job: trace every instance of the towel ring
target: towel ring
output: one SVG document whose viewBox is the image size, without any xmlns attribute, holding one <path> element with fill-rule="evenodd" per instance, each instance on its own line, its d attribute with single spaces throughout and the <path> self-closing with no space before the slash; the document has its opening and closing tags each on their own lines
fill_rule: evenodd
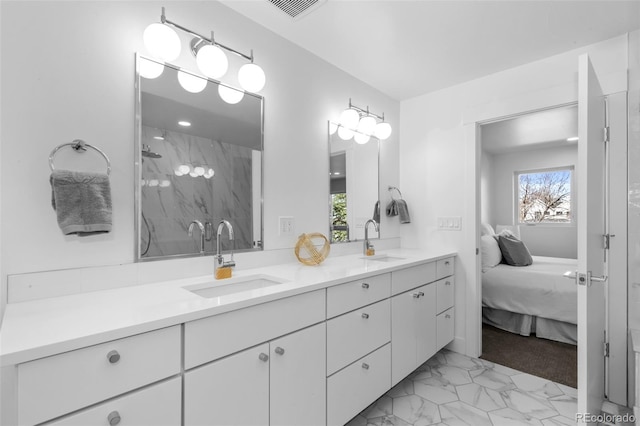
<svg viewBox="0 0 640 426">
<path fill-rule="evenodd" d="M 393 190 L 397 191 L 400 197 L 401 200 L 403 197 L 401 192 L 397 187 L 393 186 L 389 186 L 388 189 L 388 190 L 390 193 L 392 199 L 395 200 L 395 199 L 393 196 Z"/>
<path fill-rule="evenodd" d="M 107 175 L 110 175 L 111 170 L 111 166 L 110 161 L 106 154 L 103 151 L 96 147 L 87 143 L 80 139 L 77 139 L 70 143 L 62 144 L 53 149 L 49 156 L 49 164 L 51 171 L 55 171 L 54 162 L 54 158 L 58 151 L 62 148 L 67 146 L 71 146 L 75 151 L 81 153 L 86 151 L 86 148 L 91 148 L 98 152 L 105 160 L 107 164 Z"/>
</svg>

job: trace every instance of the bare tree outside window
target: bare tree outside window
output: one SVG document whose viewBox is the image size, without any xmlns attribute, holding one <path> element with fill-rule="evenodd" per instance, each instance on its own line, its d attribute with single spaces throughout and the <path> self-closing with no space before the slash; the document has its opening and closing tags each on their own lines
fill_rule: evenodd
<svg viewBox="0 0 640 426">
<path fill-rule="evenodd" d="M 516 174 L 518 187 L 518 215 L 519 223 L 571 223 L 572 219 L 571 208 L 571 169 L 563 169 L 528 173 L 520 173 Z"/>
</svg>

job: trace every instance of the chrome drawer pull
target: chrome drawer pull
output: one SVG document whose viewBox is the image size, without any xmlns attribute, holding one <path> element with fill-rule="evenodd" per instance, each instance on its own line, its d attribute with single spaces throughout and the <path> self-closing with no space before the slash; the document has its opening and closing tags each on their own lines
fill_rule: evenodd
<svg viewBox="0 0 640 426">
<path fill-rule="evenodd" d="M 367 283 L 362 283 L 362 287 L 363 289 L 367 289 L 371 286 Z"/>
<path fill-rule="evenodd" d="M 261 361 L 266 362 L 269 360 L 269 356 L 268 355 L 264 353 L 260 353 L 259 358 Z"/>
<path fill-rule="evenodd" d="M 446 281 L 445 284 L 446 286 L 450 286 L 451 284 L 451 282 L 450 281 Z"/>
<path fill-rule="evenodd" d="M 413 293 L 413 298 L 418 298 L 420 297 L 420 293 Z"/>
<path fill-rule="evenodd" d="M 367 319 L 369 318 L 369 314 L 365 313 L 362 313 L 362 318 Z"/>
<path fill-rule="evenodd" d="M 116 411 L 111 411 L 113 412 L 109 413 L 107 419 L 110 426 L 114 426 L 119 424 L 121 420 L 120 414 Z"/>
<path fill-rule="evenodd" d="M 285 352 L 285 350 L 281 347 L 276 347 L 275 349 L 275 353 L 279 355 L 283 355 Z"/>
<path fill-rule="evenodd" d="M 113 364 L 117 363 L 120 359 L 120 355 L 116 350 L 112 350 L 107 354 L 107 358 L 109 362 Z"/>
<path fill-rule="evenodd" d="M 444 263 L 446 266 L 450 265 L 450 262 L 449 261 L 445 261 Z"/>
<path fill-rule="evenodd" d="M 448 319 L 452 318 L 451 317 L 449 314 L 445 314 L 445 318 Z"/>
<path fill-rule="evenodd" d="M 369 364 L 365 363 L 363 363 L 362 366 L 363 369 L 368 370 L 370 368 Z"/>
<path fill-rule="evenodd" d="M 424 292 L 421 291 L 417 294 L 419 294 L 419 297 L 421 297 L 425 295 Z"/>
</svg>

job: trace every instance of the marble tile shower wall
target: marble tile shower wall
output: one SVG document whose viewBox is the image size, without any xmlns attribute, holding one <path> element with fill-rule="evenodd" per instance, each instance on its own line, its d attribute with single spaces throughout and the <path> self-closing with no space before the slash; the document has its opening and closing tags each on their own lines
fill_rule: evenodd
<svg viewBox="0 0 640 426">
<path fill-rule="evenodd" d="M 223 217 L 234 226 L 235 241 L 228 244 L 225 230 L 223 241 L 223 249 L 251 248 L 253 244 L 252 212 L 252 150 L 248 148 L 166 130 L 164 140 L 157 140 L 152 137 L 162 134 L 162 130 L 142 126 L 142 141 L 152 152 L 160 154 L 160 158 L 143 157 L 141 203 L 144 214 L 141 220 L 141 257 L 161 256 L 182 253 L 199 253 L 199 231 L 191 237 L 187 234 L 189 224 L 195 219 L 212 224 L 212 236 L 205 241 L 205 249 L 208 253 L 216 250 L 216 226 Z M 208 179 L 202 176 L 193 177 L 188 174 L 179 176 L 174 171 L 181 165 L 200 166 L 214 169 L 214 176 Z"/>
</svg>

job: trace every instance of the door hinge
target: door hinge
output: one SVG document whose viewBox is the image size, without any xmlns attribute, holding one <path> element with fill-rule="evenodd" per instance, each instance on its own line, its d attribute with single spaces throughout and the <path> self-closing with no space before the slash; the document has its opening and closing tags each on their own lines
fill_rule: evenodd
<svg viewBox="0 0 640 426">
<path fill-rule="evenodd" d="M 610 246 L 611 238 L 616 236 L 614 235 L 616 234 L 604 234 L 603 237 L 603 245 L 605 250 L 609 250 L 610 248 Z"/>
<path fill-rule="evenodd" d="M 603 142 L 607 143 L 608 142 L 610 141 L 610 128 L 611 127 L 607 126 L 603 128 L 603 136 L 604 134 Z"/>
<path fill-rule="evenodd" d="M 610 350 L 609 347 L 609 342 L 604 342 L 604 356 L 605 358 L 609 357 Z"/>
</svg>

